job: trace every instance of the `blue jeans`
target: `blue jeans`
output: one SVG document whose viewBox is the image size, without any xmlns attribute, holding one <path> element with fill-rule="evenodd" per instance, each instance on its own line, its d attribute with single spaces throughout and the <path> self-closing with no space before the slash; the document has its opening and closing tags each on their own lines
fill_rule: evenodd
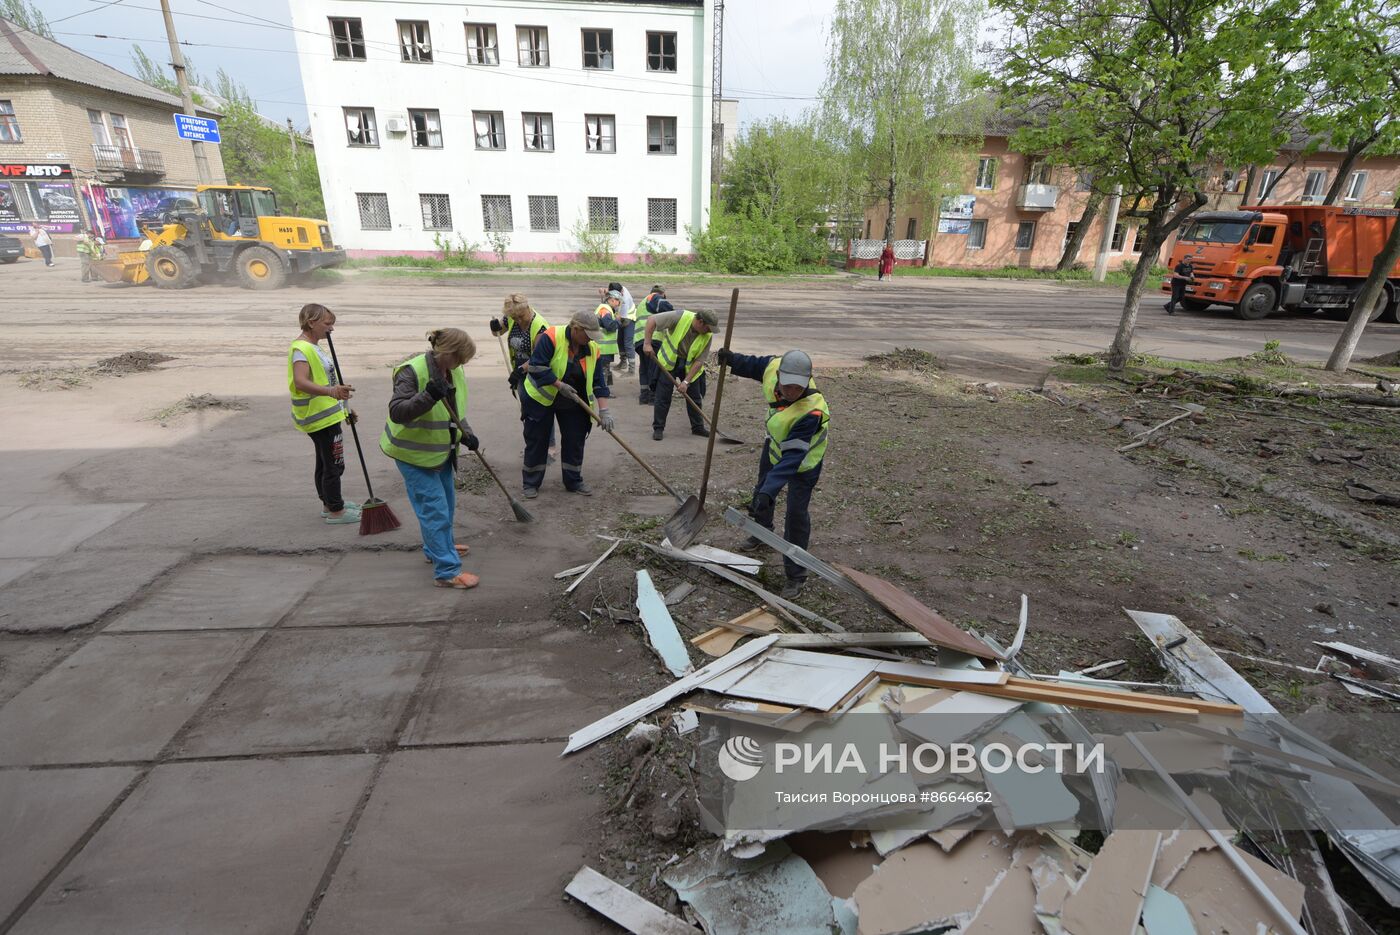
<svg viewBox="0 0 1400 935">
<path fill-rule="evenodd" d="M 434 578 L 444 580 L 456 577 L 462 570 L 461 560 L 454 548 L 453 524 L 455 515 L 454 473 L 449 460 L 436 469 L 421 468 L 395 459 L 395 463 L 403 477 L 408 498 L 418 520 L 423 541 L 423 553 L 434 564 Z"/>
<path fill-rule="evenodd" d="M 636 325 L 636 321 L 624 319 L 620 321 L 620 325 L 618 333 L 618 339 L 621 359 L 630 360 L 634 354 L 634 336 Z"/>
</svg>

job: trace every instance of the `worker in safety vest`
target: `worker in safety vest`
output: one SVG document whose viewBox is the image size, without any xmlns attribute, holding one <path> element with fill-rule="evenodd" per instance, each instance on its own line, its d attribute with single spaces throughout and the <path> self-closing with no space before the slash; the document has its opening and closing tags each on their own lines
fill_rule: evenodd
<svg viewBox="0 0 1400 935">
<path fill-rule="evenodd" d="M 804 351 L 792 350 L 781 356 L 750 356 L 721 349 L 717 355 L 720 362 L 729 366 L 735 375 L 760 381 L 768 410 L 766 422 L 767 438 L 760 459 L 758 482 L 752 497 L 750 515 L 762 526 L 773 530 L 776 496 L 787 487 L 787 506 L 783 538 L 806 550 L 810 540 L 811 524 L 808 506 L 820 476 L 827 446 L 830 417 L 829 406 L 813 381 L 811 359 Z M 785 557 L 784 564 L 787 580 L 781 595 L 790 599 L 800 594 L 808 570 Z M 753 549 L 762 543 L 752 536 L 741 547 Z"/>
<path fill-rule="evenodd" d="M 591 496 L 591 488 L 583 481 L 582 468 L 586 439 L 591 429 L 592 419 L 584 407 L 584 399 L 599 412 L 601 427 L 612 432 L 614 421 L 606 406 L 610 392 L 603 377 L 598 341 L 603 335 L 597 315 L 589 312 L 574 313 L 567 326 L 546 328 L 540 333 L 529 361 L 522 402 L 525 448 L 522 473 L 523 495 L 527 500 L 537 497 L 547 468 L 547 449 L 552 427 L 557 420 L 561 445 L 560 461 L 564 486 L 570 492 Z"/>
<path fill-rule="evenodd" d="M 525 376 L 527 365 L 539 333 L 549 326 L 545 318 L 532 308 L 523 294 L 514 293 L 507 296 L 504 302 L 502 317 L 489 319 L 489 327 L 494 336 L 505 336 L 512 368 L 508 381 L 512 393 L 516 393 Z"/>
<path fill-rule="evenodd" d="M 712 310 L 690 311 L 671 311 L 648 316 L 644 333 L 643 353 L 656 359 L 658 371 L 653 384 L 653 440 L 662 440 L 674 392 L 686 393 L 698 406 L 702 404 L 705 388 L 704 374 L 708 348 L 717 324 L 717 316 Z M 698 412 L 685 406 L 693 435 L 707 437 L 708 432 Z M 677 382 L 675 386 L 661 374 L 661 369 L 671 374 Z M 661 333 L 660 348 L 655 345 L 654 334 Z"/>
<path fill-rule="evenodd" d="M 442 588 L 469 589 L 479 584 L 478 576 L 462 570 L 462 559 L 469 547 L 454 543 L 455 483 L 458 444 L 464 444 L 471 452 L 479 449 L 479 442 L 466 420 L 468 393 L 463 366 L 475 355 L 475 345 L 469 335 L 457 328 L 442 328 L 427 333 L 431 351 L 411 357 L 396 368 L 386 422 L 380 438 L 380 450 L 393 459 L 404 480 L 407 494 L 419 523 L 425 557 L 433 564 L 434 585 Z"/>
<path fill-rule="evenodd" d="M 321 515 L 328 524 L 358 524 L 361 520 L 358 504 L 344 502 L 341 493 L 341 477 L 344 471 L 343 423 L 351 414 L 347 404 L 353 392 L 353 386 L 341 383 L 331 357 L 319 347 L 320 343 L 332 331 L 337 317 L 323 305 L 310 303 L 303 306 L 299 314 L 300 334 L 290 345 L 287 362 L 287 375 L 292 417 L 297 429 L 309 435 L 315 447 L 315 487 L 322 506 Z"/>
<path fill-rule="evenodd" d="M 650 315 L 661 312 L 673 310 L 671 304 L 667 301 L 664 288 L 658 284 L 653 286 L 650 292 L 636 310 L 635 350 L 639 363 L 639 405 L 652 405 L 654 397 L 652 386 L 657 378 L 654 358 L 647 356 L 643 351 L 645 336 L 645 324 Z M 663 302 L 665 307 L 660 307 Z"/>
<path fill-rule="evenodd" d="M 622 298 L 616 312 L 619 323 L 618 337 L 619 351 L 619 370 L 629 374 L 635 372 L 633 357 L 635 352 L 635 329 L 637 318 L 637 305 L 628 289 L 619 282 L 613 281 L 608 284 L 606 290 L 599 288 L 600 297 L 605 298 L 608 293 L 615 292 Z"/>
<path fill-rule="evenodd" d="M 611 369 L 612 363 L 619 353 L 618 337 L 621 326 L 621 320 L 619 311 L 622 301 L 621 292 L 614 290 L 609 290 L 594 312 L 599 319 L 602 336 L 598 342 L 600 350 L 600 364 L 603 369 L 606 384 L 611 385 L 613 381 Z"/>
</svg>

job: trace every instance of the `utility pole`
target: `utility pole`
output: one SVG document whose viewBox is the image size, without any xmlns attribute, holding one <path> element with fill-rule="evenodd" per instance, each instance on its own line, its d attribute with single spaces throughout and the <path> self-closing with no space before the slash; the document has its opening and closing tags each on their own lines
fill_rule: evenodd
<svg viewBox="0 0 1400 935">
<path fill-rule="evenodd" d="M 1115 186 L 1109 201 L 1108 207 L 1105 217 L 1104 227 L 1093 273 L 1093 280 L 1097 282 L 1103 282 L 1106 276 L 1108 260 L 1111 249 L 1114 232 L 1117 225 L 1121 202 L 1122 184 Z M 1144 257 L 1144 261 L 1150 262 L 1149 258 Z"/>
<path fill-rule="evenodd" d="M 724 131 L 722 111 L 722 65 L 724 0 L 714 0 L 713 7 L 712 72 L 712 139 L 711 143 L 712 199 L 718 198 L 724 153 Z"/>
<path fill-rule="evenodd" d="M 190 116 L 197 116 L 192 93 L 186 72 L 185 60 L 180 48 L 170 7 L 169 0 L 160 0 L 168 40 L 172 59 L 170 63 L 175 73 L 178 86 L 182 99 L 183 112 Z M 192 139 L 191 144 L 193 149 L 198 179 L 201 184 L 210 184 L 212 180 L 203 143 Z"/>
<path fill-rule="evenodd" d="M 292 161 L 295 166 L 297 156 L 297 135 L 293 123 L 292 118 L 288 117 L 286 120 L 287 128 L 291 143 L 291 151 Z"/>
</svg>

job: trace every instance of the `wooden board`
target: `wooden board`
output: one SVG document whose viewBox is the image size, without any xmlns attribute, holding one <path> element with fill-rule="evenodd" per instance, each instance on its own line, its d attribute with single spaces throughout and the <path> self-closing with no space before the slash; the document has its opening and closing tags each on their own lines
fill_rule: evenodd
<svg viewBox="0 0 1400 935">
<path fill-rule="evenodd" d="M 1126 696 L 1149 700 L 1155 704 L 1179 707 L 1193 712 L 1229 715 L 1240 715 L 1244 710 L 1238 705 L 1227 702 L 1218 702 L 1192 697 L 1183 697 L 1143 692 L 1104 688 L 1075 681 L 1059 681 L 1023 678 L 1012 676 L 1007 684 L 1012 686 L 1047 687 L 1071 692 L 1086 697 L 1098 697 L 1118 700 Z"/>
<path fill-rule="evenodd" d="M 922 634 L 935 644 L 983 659 L 998 659 L 999 655 L 987 645 L 959 628 L 903 590 L 888 582 L 840 564 L 834 564 L 836 568 L 894 617 Z"/>
<path fill-rule="evenodd" d="M 693 638 L 690 643 L 709 656 L 718 657 L 725 655 L 740 641 L 750 634 L 723 626 L 717 626 Z M 751 610 L 728 622 L 731 624 L 757 630 L 772 631 L 782 624 L 779 618 L 764 608 L 760 607 Z"/>
<path fill-rule="evenodd" d="M 565 889 L 565 893 L 588 906 L 634 935 L 698 935 L 698 930 L 680 919 L 584 865 L 578 872 Z"/>
</svg>

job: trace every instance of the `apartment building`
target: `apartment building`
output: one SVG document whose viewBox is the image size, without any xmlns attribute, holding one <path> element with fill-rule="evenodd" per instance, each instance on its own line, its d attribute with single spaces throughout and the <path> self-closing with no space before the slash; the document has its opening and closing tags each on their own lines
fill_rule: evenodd
<svg viewBox="0 0 1400 935">
<path fill-rule="evenodd" d="M 498 249 L 514 261 L 573 259 L 580 248 L 575 227 L 612 236 L 617 254 L 625 260 L 652 243 L 683 254 L 692 251 L 687 228 L 706 224 L 710 188 L 712 11 L 706 0 L 482 0 L 466 7 L 402 0 L 308 0 L 291 4 L 297 47 L 328 214 L 336 239 L 354 255 L 434 254 L 444 242 L 475 244 L 482 253 Z"/>
<path fill-rule="evenodd" d="M 936 215 L 929 204 L 904 205 L 896 214 L 894 238 L 906 241 L 930 240 L 925 255 L 929 266 L 992 269 L 1010 266 L 1040 268 L 1056 266 L 1081 217 L 1090 192 L 1084 176 L 1072 167 L 1054 166 L 1042 157 L 1013 152 L 1006 135 L 987 135 L 976 159 L 969 164 L 962 194 L 943 200 Z M 1306 202 L 1322 202 L 1341 169 L 1342 153 L 1324 151 L 1305 156 L 1285 150 L 1268 166 L 1259 168 L 1247 193 L 1248 171 L 1224 170 L 1211 180 L 1207 208 L 1235 209 L 1244 204 Z M 1348 169 L 1339 204 L 1391 208 L 1400 185 L 1400 156 L 1363 157 Z M 1131 203 L 1126 200 L 1112 236 L 1109 269 L 1141 259 L 1140 218 L 1130 214 Z M 1101 211 L 1082 243 L 1076 262 L 1092 267 L 1101 241 L 1105 212 Z M 881 203 L 865 211 L 865 239 L 882 239 L 887 211 Z M 1168 256 L 1175 241 L 1169 240 L 1156 261 Z"/>
<path fill-rule="evenodd" d="M 173 116 L 182 110 L 180 99 L 60 44 L 0 18 L 0 233 L 25 233 L 35 223 L 52 232 L 59 254 L 71 254 L 76 233 L 86 227 L 110 237 L 137 237 L 135 217 L 166 199 L 191 197 L 198 180 L 191 144 L 177 137 Z M 205 146 L 214 181 L 225 181 L 218 146 Z M 199 109 L 201 116 L 218 116 L 212 111 Z"/>
</svg>

